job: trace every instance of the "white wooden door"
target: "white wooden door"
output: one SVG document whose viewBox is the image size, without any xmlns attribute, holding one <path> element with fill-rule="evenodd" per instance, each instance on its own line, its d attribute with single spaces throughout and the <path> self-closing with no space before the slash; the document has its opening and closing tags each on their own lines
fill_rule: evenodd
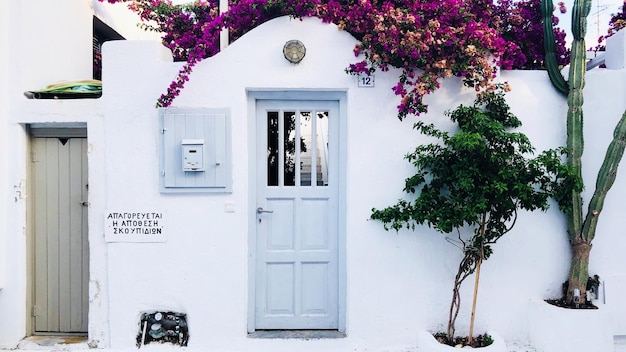
<svg viewBox="0 0 626 352">
<path fill-rule="evenodd" d="M 257 171 L 256 226 L 255 329 L 338 329 L 338 135 L 339 105 L 337 101 L 294 101 L 258 100 L 257 105 Z"/>
<path fill-rule="evenodd" d="M 83 333 L 87 331 L 88 302 L 88 276 L 89 268 L 87 230 L 87 138 L 34 138 L 32 145 L 34 213 L 34 327 L 35 333 Z"/>
</svg>

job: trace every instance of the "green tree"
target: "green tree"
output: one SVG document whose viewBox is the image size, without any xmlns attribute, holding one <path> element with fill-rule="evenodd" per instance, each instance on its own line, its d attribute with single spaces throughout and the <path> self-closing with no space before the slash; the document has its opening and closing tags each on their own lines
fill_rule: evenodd
<svg viewBox="0 0 626 352">
<path fill-rule="evenodd" d="M 587 26 L 587 20 L 592 4 L 591 0 L 575 0 L 572 13 L 572 42 L 568 82 L 562 76 L 556 61 L 552 38 L 553 32 L 551 19 L 553 8 L 552 0 L 542 0 L 542 13 L 544 17 L 544 42 L 546 54 L 546 64 L 551 82 L 560 93 L 567 96 L 568 107 L 567 118 L 567 165 L 572 170 L 576 183 L 564 200 L 569 205 L 564 209 L 567 216 L 567 231 L 572 252 L 567 288 L 564 299 L 568 305 L 574 307 L 584 300 L 589 275 L 588 268 L 592 241 L 595 236 L 598 219 L 603 208 L 605 197 L 615 181 L 617 170 L 623 154 L 626 141 L 626 110 L 615 127 L 613 139 L 607 150 L 596 180 L 596 187 L 589 203 L 587 213 L 583 216 L 583 203 L 581 193 L 583 189 L 582 170 L 582 159 L 584 145 L 583 126 L 583 111 L 586 64 L 586 51 L 585 38 Z"/>
<path fill-rule="evenodd" d="M 416 225 L 426 224 L 442 233 L 458 232 L 457 240 L 463 252 L 454 281 L 452 300 L 450 306 L 447 333 L 449 339 L 454 337 L 456 320 L 461 304 L 460 287 L 464 280 L 475 272 L 475 280 L 469 339 L 472 340 L 476 301 L 481 265 L 493 252 L 492 245 L 512 229 L 516 221 L 519 209 L 530 210 L 549 208 L 548 198 L 555 193 L 562 193 L 563 181 L 568 177 L 567 170 L 561 162 L 559 150 L 549 150 L 532 159 L 525 157 L 533 153 L 533 148 L 528 138 L 522 133 L 508 131 L 521 125 L 520 120 L 511 113 L 504 97 L 504 86 L 500 85 L 495 89 L 478 95 L 473 106 L 460 106 L 447 114 L 458 126 L 460 130 L 452 135 L 422 121 L 415 123 L 414 128 L 425 135 L 436 138 L 441 142 L 421 145 L 405 157 L 417 168 L 416 174 L 406 179 L 404 190 L 412 200 L 401 199 L 394 205 L 381 210 L 372 209 L 371 218 L 383 222 L 385 229 L 415 229 Z M 473 233 L 465 234 L 460 231 L 469 227 L 473 229 Z"/>
</svg>

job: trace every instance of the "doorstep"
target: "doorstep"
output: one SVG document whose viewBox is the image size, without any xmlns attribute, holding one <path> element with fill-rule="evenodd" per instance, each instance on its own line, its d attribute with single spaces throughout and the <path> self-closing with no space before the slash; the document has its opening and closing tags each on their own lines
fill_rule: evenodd
<svg viewBox="0 0 626 352">
<path fill-rule="evenodd" d="M 34 335 L 23 339 L 17 346 L 16 350 L 77 350 L 81 349 L 85 350 L 89 349 L 87 340 L 87 336 L 81 335 Z"/>
</svg>

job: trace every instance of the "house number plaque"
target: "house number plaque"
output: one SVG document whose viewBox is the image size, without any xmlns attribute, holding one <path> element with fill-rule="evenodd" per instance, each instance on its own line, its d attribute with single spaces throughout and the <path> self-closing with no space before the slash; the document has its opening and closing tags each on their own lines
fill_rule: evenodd
<svg viewBox="0 0 626 352">
<path fill-rule="evenodd" d="M 372 74 L 368 75 L 362 73 L 358 75 L 358 86 L 361 87 L 374 87 L 375 85 L 375 76 Z"/>
</svg>

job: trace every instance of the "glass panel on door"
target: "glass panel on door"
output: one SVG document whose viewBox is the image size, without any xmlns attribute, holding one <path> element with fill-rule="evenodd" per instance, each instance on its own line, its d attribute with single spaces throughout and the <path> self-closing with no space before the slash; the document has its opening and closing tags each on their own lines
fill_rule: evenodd
<svg viewBox="0 0 626 352">
<path fill-rule="evenodd" d="M 328 125 L 329 111 L 267 111 L 267 186 L 328 186 Z"/>
</svg>

